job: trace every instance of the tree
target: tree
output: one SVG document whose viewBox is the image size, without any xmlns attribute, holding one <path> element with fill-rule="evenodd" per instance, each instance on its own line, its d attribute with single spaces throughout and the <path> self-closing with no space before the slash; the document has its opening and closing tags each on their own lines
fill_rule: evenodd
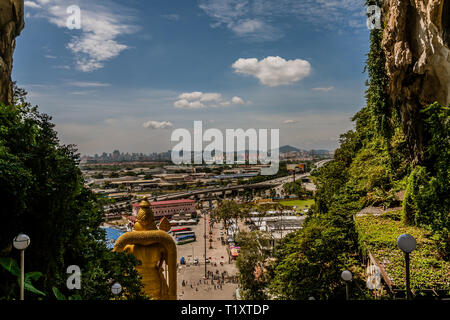
<svg viewBox="0 0 450 320">
<path fill-rule="evenodd" d="M 450 256 L 450 220 L 449 216 L 450 208 L 450 200 L 448 196 L 450 192 L 449 182 L 450 172 L 449 166 L 450 160 L 450 108 L 443 107 L 436 103 L 434 103 L 423 110 L 421 113 L 424 125 L 424 139 L 425 143 L 424 166 L 418 166 L 414 167 L 407 180 L 407 185 L 405 197 L 403 203 L 403 221 L 408 224 L 423 226 L 430 229 L 441 250 L 442 255 L 448 259 Z"/>
<path fill-rule="evenodd" d="M 79 157 L 74 146 L 66 146 L 59 143 L 56 132 L 49 116 L 38 112 L 37 108 L 24 102 L 14 106 L 6 106 L 0 103 L 0 193 L 4 199 L 0 216 L 0 256 L 12 258 L 17 261 L 19 253 L 11 248 L 12 238 L 22 231 L 30 236 L 32 242 L 27 250 L 27 269 L 39 271 L 44 275 L 35 281 L 34 286 L 49 294 L 54 286 L 66 293 L 67 266 L 78 265 L 82 272 L 82 287 L 79 293 L 85 299 L 108 299 L 112 297 L 110 281 L 116 281 L 122 284 L 126 297 L 141 298 L 141 285 L 139 276 L 134 268 L 138 261 L 130 255 L 113 253 L 105 245 L 105 232 L 99 227 L 103 220 L 103 213 L 95 195 L 84 187 L 84 181 L 78 165 Z M 13 299 L 18 297 L 17 281 L 4 270 L 0 270 L 0 298 Z M 24 101 L 24 92 L 16 91 L 16 101 Z"/>
<path fill-rule="evenodd" d="M 104 177 L 103 173 L 98 173 L 92 176 L 94 179 L 103 179 Z"/>
<path fill-rule="evenodd" d="M 297 196 L 300 199 L 306 198 L 311 196 L 311 192 L 308 192 L 304 186 L 303 188 L 301 181 L 300 182 L 296 181 L 297 182 L 291 182 L 284 184 L 283 188 L 283 192 L 285 195 L 289 195 L 293 194 Z"/>
<path fill-rule="evenodd" d="M 347 215 L 338 212 L 332 214 L 310 219 L 300 231 L 288 234 L 275 249 L 275 262 L 270 265 L 270 273 L 269 291 L 275 299 L 306 300 L 311 296 L 317 299 L 330 299 L 340 292 L 342 295 L 342 283 L 339 273 L 355 264 L 357 257 L 354 253 L 356 249 L 355 242 L 356 233 L 352 225 L 348 223 Z"/>
<path fill-rule="evenodd" d="M 239 207 L 234 201 L 230 200 L 225 200 L 221 202 L 221 204 L 215 209 L 214 214 L 215 216 L 218 221 L 222 221 L 226 228 L 228 225 L 230 220 L 233 218 L 237 219 L 239 216 Z"/>
<path fill-rule="evenodd" d="M 317 188 L 315 195 L 315 209 L 305 221 L 302 229 L 285 237 L 275 251 L 276 262 L 271 265 L 270 272 L 269 291 L 276 299 L 307 299 L 311 296 L 321 299 L 330 299 L 343 295 L 340 273 L 359 264 L 359 256 L 358 237 L 352 217 L 367 201 L 369 193 L 378 187 L 386 196 L 390 196 L 389 191 L 393 186 L 393 179 L 396 174 L 401 175 L 403 167 L 399 165 L 397 173 L 393 169 L 393 164 L 403 161 L 393 160 L 390 154 L 396 147 L 401 148 L 401 133 L 395 132 L 395 113 L 387 102 L 386 86 L 387 80 L 384 62 L 385 58 L 381 43 L 383 30 L 371 30 L 371 48 L 368 56 L 367 65 L 369 76 L 366 95 L 367 103 L 352 119 L 356 123 L 355 129 L 341 135 L 340 148 L 336 150 L 334 160 L 311 173 Z M 303 197 L 303 191 L 295 184 L 285 186 L 287 191 Z M 373 0 L 368 4 L 374 4 Z"/>
<path fill-rule="evenodd" d="M 237 233 L 236 241 L 241 247 L 239 255 L 236 264 L 239 271 L 238 279 L 239 283 L 241 297 L 245 300 L 263 300 L 268 298 L 266 291 L 267 285 L 266 268 L 267 264 L 266 261 L 269 257 L 271 241 L 270 235 L 257 231 L 248 233 L 248 232 Z"/>
<path fill-rule="evenodd" d="M 119 178 L 119 173 L 113 171 L 113 173 L 112 171 L 109 175 L 109 178 Z"/>
</svg>

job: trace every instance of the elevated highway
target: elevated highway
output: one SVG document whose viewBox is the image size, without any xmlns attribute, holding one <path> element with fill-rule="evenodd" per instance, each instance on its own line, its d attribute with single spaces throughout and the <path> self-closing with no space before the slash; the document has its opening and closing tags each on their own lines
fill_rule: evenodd
<svg viewBox="0 0 450 320">
<path fill-rule="evenodd" d="M 274 188 L 279 194 L 285 183 L 292 182 L 292 177 L 290 174 L 289 176 L 281 177 L 270 180 L 257 183 L 240 185 L 232 186 L 216 187 L 194 190 L 178 192 L 157 196 L 153 196 L 150 194 L 146 195 L 144 194 L 139 196 L 147 196 L 150 201 L 158 201 L 182 199 L 194 197 L 199 197 L 204 195 L 213 196 L 217 196 L 224 195 L 228 192 L 238 191 L 242 191 L 250 189 L 265 189 Z M 314 171 L 333 159 L 325 159 L 315 163 Z M 295 176 L 295 180 L 296 180 L 308 177 L 310 173 L 300 174 Z M 127 201 L 122 203 L 117 203 L 116 206 L 126 205 Z M 132 203 L 137 203 L 141 199 L 132 200 Z M 104 211 L 109 211 L 106 207 Z"/>
</svg>

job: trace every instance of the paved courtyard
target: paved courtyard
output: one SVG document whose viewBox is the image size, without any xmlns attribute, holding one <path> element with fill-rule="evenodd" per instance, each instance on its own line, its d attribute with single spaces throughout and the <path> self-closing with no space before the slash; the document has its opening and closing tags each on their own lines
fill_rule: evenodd
<svg viewBox="0 0 450 320">
<path fill-rule="evenodd" d="M 178 282 L 178 300 L 226 300 L 235 299 L 235 292 L 237 288 L 237 284 L 236 279 L 237 269 L 233 260 L 229 261 L 227 250 L 227 246 L 221 244 L 220 237 L 222 231 L 226 240 L 225 230 L 220 230 L 221 224 L 216 223 L 212 229 L 212 249 L 210 249 L 209 234 L 210 229 L 209 224 L 209 216 L 207 216 L 206 232 L 208 236 L 206 244 L 206 256 L 211 262 L 206 264 L 207 276 L 205 280 L 204 241 L 204 225 L 205 221 L 203 217 L 199 221 L 198 225 L 190 226 L 195 233 L 197 240 L 192 243 L 177 246 L 178 256 L 178 262 L 182 256 L 186 259 L 186 265 L 179 265 L 177 278 Z M 193 264 L 195 257 L 199 262 L 198 266 Z M 183 280 L 185 285 L 183 287 Z"/>
</svg>

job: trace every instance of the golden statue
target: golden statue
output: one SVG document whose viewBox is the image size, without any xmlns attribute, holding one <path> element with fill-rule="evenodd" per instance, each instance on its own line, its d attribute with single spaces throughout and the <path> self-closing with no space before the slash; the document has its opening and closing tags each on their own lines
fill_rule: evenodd
<svg viewBox="0 0 450 320">
<path fill-rule="evenodd" d="M 137 218 L 133 231 L 124 234 L 115 242 L 114 251 L 120 252 L 124 251 L 133 254 L 143 264 L 136 266 L 137 271 L 141 274 L 144 287 L 143 291 L 150 297 L 157 300 L 176 300 L 177 296 L 177 254 L 175 240 L 167 233 L 170 229 L 170 224 L 167 218 L 162 218 L 159 225 L 159 231 L 156 227 L 155 220 L 148 201 L 145 196 L 140 204 L 140 208 L 138 213 Z M 168 267 L 168 280 L 164 277 L 162 265 L 165 262 Z"/>
</svg>

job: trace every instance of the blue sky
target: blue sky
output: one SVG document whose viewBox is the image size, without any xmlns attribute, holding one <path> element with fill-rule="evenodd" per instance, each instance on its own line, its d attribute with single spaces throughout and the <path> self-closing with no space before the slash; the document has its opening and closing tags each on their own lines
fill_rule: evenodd
<svg viewBox="0 0 450 320">
<path fill-rule="evenodd" d="M 34 0 L 25 2 L 26 25 L 16 44 L 13 78 L 29 92 L 29 102 L 39 105 L 41 111 L 52 115 L 62 143 L 76 144 L 82 154 L 112 152 L 115 148 L 125 152 L 159 152 L 171 149 L 170 134 L 176 128 L 192 129 L 194 120 L 202 120 L 205 127 L 224 128 L 280 128 L 280 145 L 289 144 L 300 148 L 335 149 L 339 135 L 352 127 L 351 116 L 364 105 L 364 83 L 367 76 L 363 71 L 368 45 L 369 34 L 362 0 L 150 0 Z M 68 29 L 66 23 L 69 14 L 65 10 L 71 5 L 78 5 L 81 10 L 81 29 Z"/>
</svg>

